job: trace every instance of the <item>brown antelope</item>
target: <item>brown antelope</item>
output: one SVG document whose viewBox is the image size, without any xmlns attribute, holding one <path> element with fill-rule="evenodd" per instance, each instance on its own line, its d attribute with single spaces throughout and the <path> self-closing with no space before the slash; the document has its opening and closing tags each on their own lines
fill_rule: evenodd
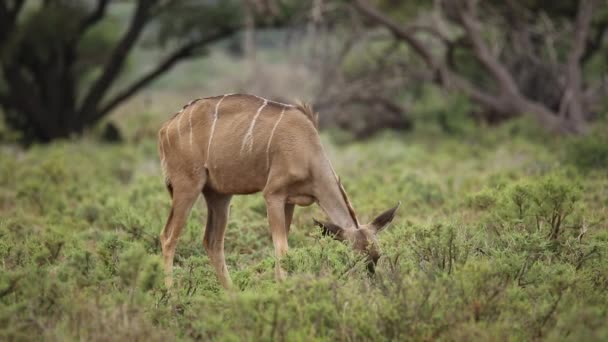
<svg viewBox="0 0 608 342">
<path fill-rule="evenodd" d="M 232 195 L 262 192 L 267 206 L 267 214 L 276 256 L 275 274 L 278 280 L 285 277 L 278 260 L 288 251 L 287 239 L 295 205 L 307 206 L 317 202 L 329 218 L 331 223 L 316 222 L 326 234 L 332 234 L 336 239 L 350 241 L 354 249 L 367 253 L 370 271 L 377 261 L 380 253 L 375 234 L 391 222 L 398 206 L 385 212 L 367 225 L 360 225 L 347 196 L 323 149 L 317 130 L 317 117 L 310 106 L 304 104 L 292 105 L 279 103 L 251 95 L 230 94 L 193 100 L 163 125 L 159 132 L 159 154 L 167 188 L 172 198 L 172 207 L 166 224 L 160 235 L 168 288 L 172 283 L 172 270 L 176 243 L 193 205 L 202 192 L 206 201 L 208 212 L 203 245 L 222 285 L 229 289 L 231 282 L 224 258 L 224 236 L 229 214 L 229 205 Z"/>
</svg>

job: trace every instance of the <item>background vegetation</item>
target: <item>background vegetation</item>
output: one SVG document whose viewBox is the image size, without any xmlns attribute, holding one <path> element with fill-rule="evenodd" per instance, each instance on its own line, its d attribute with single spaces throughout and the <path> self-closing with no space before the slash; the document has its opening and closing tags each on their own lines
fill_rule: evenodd
<svg viewBox="0 0 608 342">
<path fill-rule="evenodd" d="M 608 127 L 605 104 L 592 101 L 584 107 L 584 134 L 558 135 L 533 113 L 511 112 L 507 115 L 477 102 L 468 92 L 447 87 L 406 42 L 395 39 L 349 3 L 316 1 L 297 11 L 288 28 L 261 29 L 281 22 L 259 20 L 258 15 L 273 8 L 262 0 L 252 27 L 244 9 L 240 18 L 247 30 L 209 47 L 204 58 L 187 61 L 147 85 L 101 120 L 77 134 L 42 145 L 9 122 L 7 111 L 0 133 L 0 340 L 459 340 L 607 340 L 608 334 Z M 324 144 L 363 222 L 398 201 L 403 203 L 393 224 L 378 237 L 384 252 L 374 277 L 367 275 L 363 261 L 345 245 L 322 236 L 312 225 L 312 217 L 323 217 L 318 207 L 297 208 L 289 241 L 291 249 L 283 265 L 290 275 L 285 283 L 274 282 L 274 259 L 263 199 L 259 195 L 235 197 L 226 236 L 227 261 L 236 289 L 231 292 L 222 291 L 202 246 L 205 206 L 196 206 L 177 247 L 175 285 L 171 292 L 164 288 L 158 237 L 171 205 L 162 183 L 155 142 L 158 126 L 193 98 L 238 91 L 251 92 L 284 101 L 297 96 L 314 100 L 321 112 Z M 134 46 L 110 94 L 153 68 L 168 50 L 157 43 L 146 45 L 143 40 Z M 371 3 L 400 24 L 417 24 L 440 13 L 431 2 L 412 2 L 411 7 L 392 0 Z M 459 67 L 448 71 L 495 95 L 497 81 L 476 65 L 475 50 L 463 40 Z M 571 32 L 578 8 L 569 2 L 510 1 L 561 23 L 564 32 Z M 599 46 L 584 64 L 583 83 L 603 94 L 606 43 L 602 33 Z M 106 20 L 116 21 L 112 31 L 129 23 L 135 4 L 122 2 L 108 7 Z M 604 5 L 595 8 L 588 44 L 599 30 L 606 10 Z M 109 122 L 120 134 L 121 142 L 106 142 Z M 555 68 L 567 59 L 568 45 L 559 45 Z M 455 20 L 447 31 L 459 40 L 461 21 Z M 348 30 L 350 19 L 361 22 L 360 31 Z M 524 100 L 550 103 L 523 91 Z M 351 31 L 365 37 L 350 45 Z M 500 54 L 499 63 L 510 66 L 510 56 Z M 559 98 L 568 83 L 557 81 Z M 121 35 L 109 35 L 108 45 Z M 444 51 L 432 44 L 433 54 Z"/>
</svg>

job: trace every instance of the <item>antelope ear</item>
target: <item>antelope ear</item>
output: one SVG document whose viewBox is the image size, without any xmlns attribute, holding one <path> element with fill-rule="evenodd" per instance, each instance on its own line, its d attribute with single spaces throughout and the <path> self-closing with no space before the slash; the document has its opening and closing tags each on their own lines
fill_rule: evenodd
<svg viewBox="0 0 608 342">
<path fill-rule="evenodd" d="M 371 222 L 370 227 L 374 229 L 376 233 L 380 232 L 381 231 L 389 225 L 394 218 L 397 210 L 401 204 L 401 202 L 397 202 L 399 203 L 394 207 L 384 212 L 374 219 L 372 223 Z"/>
<path fill-rule="evenodd" d="M 341 227 L 332 223 L 328 222 L 322 222 L 317 220 L 313 218 L 314 224 L 320 227 L 323 231 L 323 235 L 328 235 L 333 237 L 338 240 L 343 240 L 344 238 L 344 229 Z"/>
</svg>

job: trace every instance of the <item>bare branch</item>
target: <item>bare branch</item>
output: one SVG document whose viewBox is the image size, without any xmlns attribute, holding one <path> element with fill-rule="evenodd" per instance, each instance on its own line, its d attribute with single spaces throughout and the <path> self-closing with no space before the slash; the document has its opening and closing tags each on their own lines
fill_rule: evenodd
<svg viewBox="0 0 608 342">
<path fill-rule="evenodd" d="M 154 68 L 117 94 L 104 105 L 96 114 L 93 120 L 98 120 L 121 103 L 133 95 L 138 91 L 149 84 L 170 69 L 181 60 L 192 57 L 196 49 L 206 45 L 226 38 L 233 34 L 237 30 L 223 30 L 202 39 L 197 40 L 184 45 L 174 51 Z"/>
<path fill-rule="evenodd" d="M 587 39 L 589 34 L 591 21 L 596 1 L 594 0 L 582 0 L 580 2 L 575 24 L 575 33 L 573 39 L 573 43 L 569 57 L 569 62 L 578 63 L 582 57 L 586 46 Z"/>
<path fill-rule="evenodd" d="M 375 22 L 388 28 L 396 38 L 406 42 L 438 76 L 438 79 L 445 89 L 461 91 L 475 102 L 501 113 L 532 113 L 548 129 L 554 131 L 563 131 L 568 128 L 562 122 L 553 112 L 542 104 L 538 103 L 523 96 L 509 71 L 490 50 L 482 35 L 483 30 L 475 15 L 476 1 L 466 0 L 462 2 L 448 2 L 450 14 L 463 28 L 472 46 L 473 52 L 476 58 L 489 73 L 498 85 L 500 94 L 490 94 L 487 90 L 475 85 L 460 75 L 443 60 L 435 57 L 428 46 L 414 36 L 415 31 L 402 27 L 368 3 L 366 0 L 355 0 L 355 7 L 363 14 Z M 446 54 L 449 61 L 454 42 L 448 42 Z"/>
<path fill-rule="evenodd" d="M 417 33 L 418 32 L 422 32 L 427 33 L 433 37 L 437 38 L 438 40 L 447 45 L 450 41 L 448 37 L 445 35 L 439 30 L 434 27 L 426 25 L 417 24 L 413 24 L 405 27 L 405 29 L 413 34 Z"/>
<path fill-rule="evenodd" d="M 87 29 L 95 24 L 104 17 L 109 0 L 98 0 L 95 8 L 93 12 L 91 12 L 88 16 L 84 18 L 80 24 L 78 29 L 77 36 L 82 35 Z"/>
<path fill-rule="evenodd" d="M 467 6 L 467 8 L 460 11 L 460 17 L 461 23 L 471 41 L 476 57 L 484 67 L 494 78 L 498 83 L 502 90 L 511 94 L 515 94 L 519 93 L 518 87 L 508 71 L 491 52 L 481 34 L 482 29 L 479 23 L 474 17 L 470 6 Z"/>
<path fill-rule="evenodd" d="M 566 68 L 566 85 L 559 110 L 560 114 L 567 113 L 577 130 L 583 130 L 584 116 L 582 89 L 581 62 L 587 44 L 587 40 L 589 33 L 595 0 L 582 0 L 580 2 L 575 24 L 575 29 L 570 52 L 568 58 Z"/>
<path fill-rule="evenodd" d="M 79 116 L 90 117 L 96 115 L 96 110 L 99 103 L 103 98 L 109 88 L 120 72 L 132 47 L 138 39 L 148 20 L 151 8 L 157 2 L 152 0 L 139 0 L 136 9 L 126 32 L 118 43 L 104 67 L 101 75 L 90 89 L 79 111 Z"/>
<path fill-rule="evenodd" d="M 391 19 L 383 14 L 371 5 L 365 0 L 356 0 L 353 5 L 362 13 L 371 19 L 389 29 L 394 36 L 408 43 L 423 59 L 426 64 L 434 70 L 438 71 L 438 70 L 442 69 L 441 64 L 432 54 L 430 50 L 418 39 L 414 35 L 415 30 L 409 30 L 402 27 Z"/>
<path fill-rule="evenodd" d="M 402 27 L 376 9 L 365 0 L 355 0 L 355 7 L 362 13 L 377 23 L 387 27 L 393 34 L 396 38 L 404 41 L 414 49 L 414 50 L 425 62 L 433 71 L 438 73 L 440 82 L 448 89 L 455 89 L 463 92 L 474 100 L 486 106 L 493 108 L 501 108 L 501 100 L 495 96 L 486 92 L 450 70 L 446 64 L 442 61 L 433 56 L 429 48 L 417 38 L 413 35 L 421 27 L 415 26 L 409 29 Z M 432 30 L 442 41 L 447 42 L 447 38 L 436 30 Z"/>
</svg>

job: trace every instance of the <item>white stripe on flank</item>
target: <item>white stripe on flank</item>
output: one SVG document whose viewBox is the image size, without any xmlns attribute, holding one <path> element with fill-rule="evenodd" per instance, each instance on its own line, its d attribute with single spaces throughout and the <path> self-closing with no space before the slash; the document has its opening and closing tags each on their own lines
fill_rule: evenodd
<svg viewBox="0 0 608 342">
<path fill-rule="evenodd" d="M 177 125 L 177 128 L 179 140 L 179 144 L 181 147 L 182 143 L 181 124 L 181 120 L 183 117 L 184 116 L 182 112 L 184 110 L 182 109 L 183 110 L 178 113 L 179 117 Z"/>
<path fill-rule="evenodd" d="M 192 150 L 192 112 L 194 109 L 194 105 L 197 100 L 193 100 L 195 101 L 190 101 L 186 107 L 191 107 L 189 108 L 188 109 L 188 124 L 190 127 L 190 150 Z M 183 115 L 179 117 L 180 122 L 181 121 L 183 116 L 187 114 L 183 114 Z M 180 144 L 181 142 L 181 134 L 180 136 Z M 179 127 L 179 123 L 178 121 L 178 125 Z"/>
<path fill-rule="evenodd" d="M 192 151 L 193 147 L 193 134 L 192 117 L 192 107 L 189 111 L 189 122 L 190 134 L 189 138 L 190 148 Z"/>
<path fill-rule="evenodd" d="M 169 131 L 171 126 L 173 122 L 173 120 L 171 120 L 167 126 L 166 130 L 165 131 L 166 138 L 169 148 L 171 148 L 172 147 L 169 135 Z"/>
<path fill-rule="evenodd" d="M 160 156 L 161 172 L 163 176 L 165 183 L 167 183 L 168 182 L 167 165 L 165 153 L 164 148 L 164 144 L 162 140 L 162 136 L 161 135 L 160 144 Z"/>
<path fill-rule="evenodd" d="M 258 109 L 249 127 L 249 128 L 244 137 L 241 149 L 241 154 L 246 149 L 248 149 L 250 153 L 251 152 L 253 147 L 253 132 L 257 119 L 259 116 L 264 107 L 267 105 L 268 102 L 265 98 L 263 103 Z"/>
<path fill-rule="evenodd" d="M 276 104 L 281 105 L 287 107 L 295 107 L 294 105 L 290 104 L 282 103 L 277 101 L 269 100 L 266 99 L 262 97 L 255 95 L 251 95 L 259 99 L 263 100 L 267 102 Z"/>
<path fill-rule="evenodd" d="M 219 107 L 221 103 L 227 96 L 232 95 L 230 94 L 225 94 L 216 104 L 214 114 L 211 130 L 209 138 L 207 151 L 206 160 L 204 166 L 207 169 L 210 152 L 210 149 L 217 121 L 219 117 Z"/>
<path fill-rule="evenodd" d="M 180 116 L 179 117 L 177 125 L 178 126 L 177 131 L 178 129 L 179 144 L 181 147 L 182 143 L 181 125 L 181 121 L 183 117 L 183 112 L 195 102 L 198 100 L 191 100 L 189 103 L 182 107 L 182 109 L 178 112 L 176 116 Z M 187 109 L 190 111 L 193 109 L 191 108 Z"/>
<path fill-rule="evenodd" d="M 278 119 L 275 124 L 272 130 L 268 141 L 267 148 L 267 169 L 269 168 L 270 158 L 270 154 L 269 156 L 271 144 L 275 131 L 277 128 L 285 112 L 286 108 L 284 107 L 281 112 Z"/>
</svg>

